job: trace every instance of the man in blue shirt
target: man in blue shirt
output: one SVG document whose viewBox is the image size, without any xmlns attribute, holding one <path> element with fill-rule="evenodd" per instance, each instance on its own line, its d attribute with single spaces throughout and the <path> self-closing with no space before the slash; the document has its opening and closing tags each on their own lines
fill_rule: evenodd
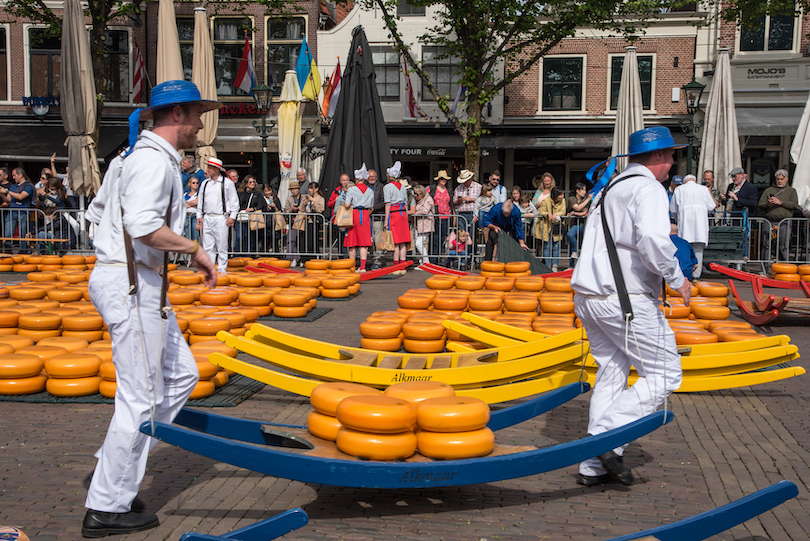
<svg viewBox="0 0 810 541">
<path fill-rule="evenodd" d="M 525 250 L 529 250 L 529 247 L 525 244 L 520 211 L 516 208 L 511 200 L 508 200 L 496 205 L 488 211 L 484 218 L 482 226 L 489 229 L 489 234 L 486 246 L 484 260 L 489 261 L 493 261 L 493 254 L 498 241 L 498 236 L 501 231 L 511 235 L 517 239 L 521 247 Z"/>
<path fill-rule="evenodd" d="M 188 190 L 188 185 L 190 178 L 195 177 L 199 179 L 200 186 L 205 179 L 205 174 L 201 169 L 197 167 L 192 156 L 186 155 L 181 161 L 181 174 L 184 192 Z"/>
</svg>

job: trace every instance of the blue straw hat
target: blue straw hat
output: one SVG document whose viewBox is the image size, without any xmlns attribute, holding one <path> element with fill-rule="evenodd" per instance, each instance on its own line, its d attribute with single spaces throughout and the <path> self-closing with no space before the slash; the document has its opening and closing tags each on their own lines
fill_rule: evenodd
<svg viewBox="0 0 810 541">
<path fill-rule="evenodd" d="M 150 102 L 149 106 L 141 110 L 140 117 L 142 121 L 152 117 L 151 113 L 156 110 L 169 107 L 180 104 L 186 104 L 197 103 L 201 104 L 203 108 L 203 112 L 219 109 L 224 105 L 221 102 L 209 100 L 203 100 L 197 87 L 194 83 L 183 80 L 170 80 L 156 86 L 151 90 Z"/>
</svg>

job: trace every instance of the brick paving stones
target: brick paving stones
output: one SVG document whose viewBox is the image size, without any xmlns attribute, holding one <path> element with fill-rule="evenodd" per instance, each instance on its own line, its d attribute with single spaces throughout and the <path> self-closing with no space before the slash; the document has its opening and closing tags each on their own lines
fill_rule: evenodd
<svg viewBox="0 0 810 541">
<path fill-rule="evenodd" d="M 587 488 L 575 484 L 576 467 L 497 483 L 441 489 L 389 491 L 323 486 L 267 477 L 160 444 L 151 457 L 140 495 L 163 522 L 158 529 L 126 537 L 132 540 L 176 540 L 188 530 L 219 535 L 299 505 L 309 513 L 310 524 L 285 538 L 308 540 L 415 540 L 478 541 L 538 539 L 602 540 L 670 522 L 719 506 L 785 478 L 800 485 L 800 496 L 773 511 L 711 539 L 806 541 L 810 536 L 810 419 L 806 376 L 757 387 L 674 396 L 668 401 L 676 420 L 628 447 L 626 459 L 639 481 L 632 488 L 615 485 Z M 109 405 L 57 405 L 2 402 L 0 406 L 0 524 L 16 524 L 37 541 L 74 541 L 79 539 L 85 493 L 80 481 L 94 466 L 93 454 L 102 442 L 113 407 Z M 396 309 L 396 296 L 409 287 L 423 287 L 425 273 L 413 271 L 403 278 L 363 283 L 364 294 L 346 303 L 330 303 L 334 311 L 313 323 L 274 322 L 274 327 L 305 336 L 359 347 L 358 324 L 372 311 Z M 541 417 L 499 433 L 499 442 L 546 445 L 583 437 L 587 423 L 588 395 L 570 402 Z M 310 406 L 304 398 L 268 387 L 237 407 L 216 410 L 227 415 L 285 423 L 304 423 Z M 765 327 L 767 334 L 787 333 L 803 354 L 809 349 L 810 335 L 803 326 Z M 806 358 L 795 363 L 808 367 Z"/>
</svg>

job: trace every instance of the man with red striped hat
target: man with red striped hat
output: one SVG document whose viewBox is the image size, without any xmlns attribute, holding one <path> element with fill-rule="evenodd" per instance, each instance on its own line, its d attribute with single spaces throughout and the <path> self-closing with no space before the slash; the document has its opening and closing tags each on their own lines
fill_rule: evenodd
<svg viewBox="0 0 810 541">
<path fill-rule="evenodd" d="M 208 253 L 212 261 L 216 261 L 217 271 L 222 274 L 226 273 L 228 257 L 228 230 L 234 225 L 240 207 L 235 185 L 224 175 L 226 171 L 221 160 L 210 157 L 206 163 L 207 169 L 207 177 L 200 187 L 199 192 L 197 210 L 197 229 L 201 235 L 203 249 Z"/>
</svg>

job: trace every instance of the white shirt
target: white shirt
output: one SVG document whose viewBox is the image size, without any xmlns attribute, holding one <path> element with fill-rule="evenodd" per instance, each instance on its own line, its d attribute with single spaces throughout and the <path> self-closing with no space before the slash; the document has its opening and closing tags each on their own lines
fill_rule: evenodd
<svg viewBox="0 0 810 541">
<path fill-rule="evenodd" d="M 497 204 L 505 202 L 507 198 L 507 191 L 503 185 L 499 184 L 497 187 L 492 189 L 492 194 L 496 199 L 495 205 Z"/>
<path fill-rule="evenodd" d="M 704 186 L 699 185 L 691 180 L 676 188 L 670 203 L 670 212 L 676 215 L 679 229 L 678 236 L 690 243 L 699 243 L 708 244 L 709 227 L 707 211 L 714 210 L 715 206 L 709 190 Z"/>
<path fill-rule="evenodd" d="M 358 186 L 352 186 L 346 191 L 345 202 L 351 206 L 356 208 L 371 209 L 373 208 L 374 198 L 374 190 L 368 187 L 364 194 Z"/>
<path fill-rule="evenodd" d="M 407 205 L 408 194 L 407 189 L 403 186 L 397 187 L 393 182 L 389 182 L 384 187 L 383 191 L 385 203 L 396 204 L 403 204 Z"/>
<path fill-rule="evenodd" d="M 197 219 L 202 219 L 203 214 L 223 214 L 223 208 L 222 195 L 223 187 L 222 183 L 224 182 L 225 203 L 225 214 L 229 217 L 235 220 L 239 211 L 239 202 L 234 183 L 228 178 L 220 175 L 215 179 L 206 178 L 201 185 L 198 191 L 198 204 L 196 208 L 196 213 Z"/>
<path fill-rule="evenodd" d="M 166 223 L 165 219 L 170 199 L 172 203 L 172 213 L 170 227 L 176 234 L 182 235 L 185 216 L 185 207 L 180 170 L 180 154 L 166 140 L 150 131 L 143 131 L 132 153 L 125 159 L 115 158 L 108 169 L 102 187 L 85 215 L 88 220 L 100 224 L 93 241 L 99 263 L 127 263 L 123 237 L 124 227 L 132 238 L 136 262 L 152 268 L 159 268 L 163 263 L 163 251 L 148 247 L 137 239 L 159 230 Z"/>
<path fill-rule="evenodd" d="M 601 214 L 605 209 L 608 226 L 615 243 L 628 294 L 648 294 L 658 298 L 662 284 L 662 275 L 673 290 L 681 287 L 685 279 L 675 257 L 676 248 L 669 238 L 670 229 L 667 192 L 649 169 L 639 163 L 631 163 L 625 171 L 610 184 L 615 184 L 619 179 L 632 175 L 641 175 L 616 184 L 609 192 L 610 196 L 606 201 L 606 208 L 597 205 L 604 191 L 598 194 L 590 208 L 590 214 L 586 223 L 580 256 L 571 280 L 571 286 L 577 292 L 588 295 L 609 295 L 617 293 L 603 232 Z"/>
</svg>

